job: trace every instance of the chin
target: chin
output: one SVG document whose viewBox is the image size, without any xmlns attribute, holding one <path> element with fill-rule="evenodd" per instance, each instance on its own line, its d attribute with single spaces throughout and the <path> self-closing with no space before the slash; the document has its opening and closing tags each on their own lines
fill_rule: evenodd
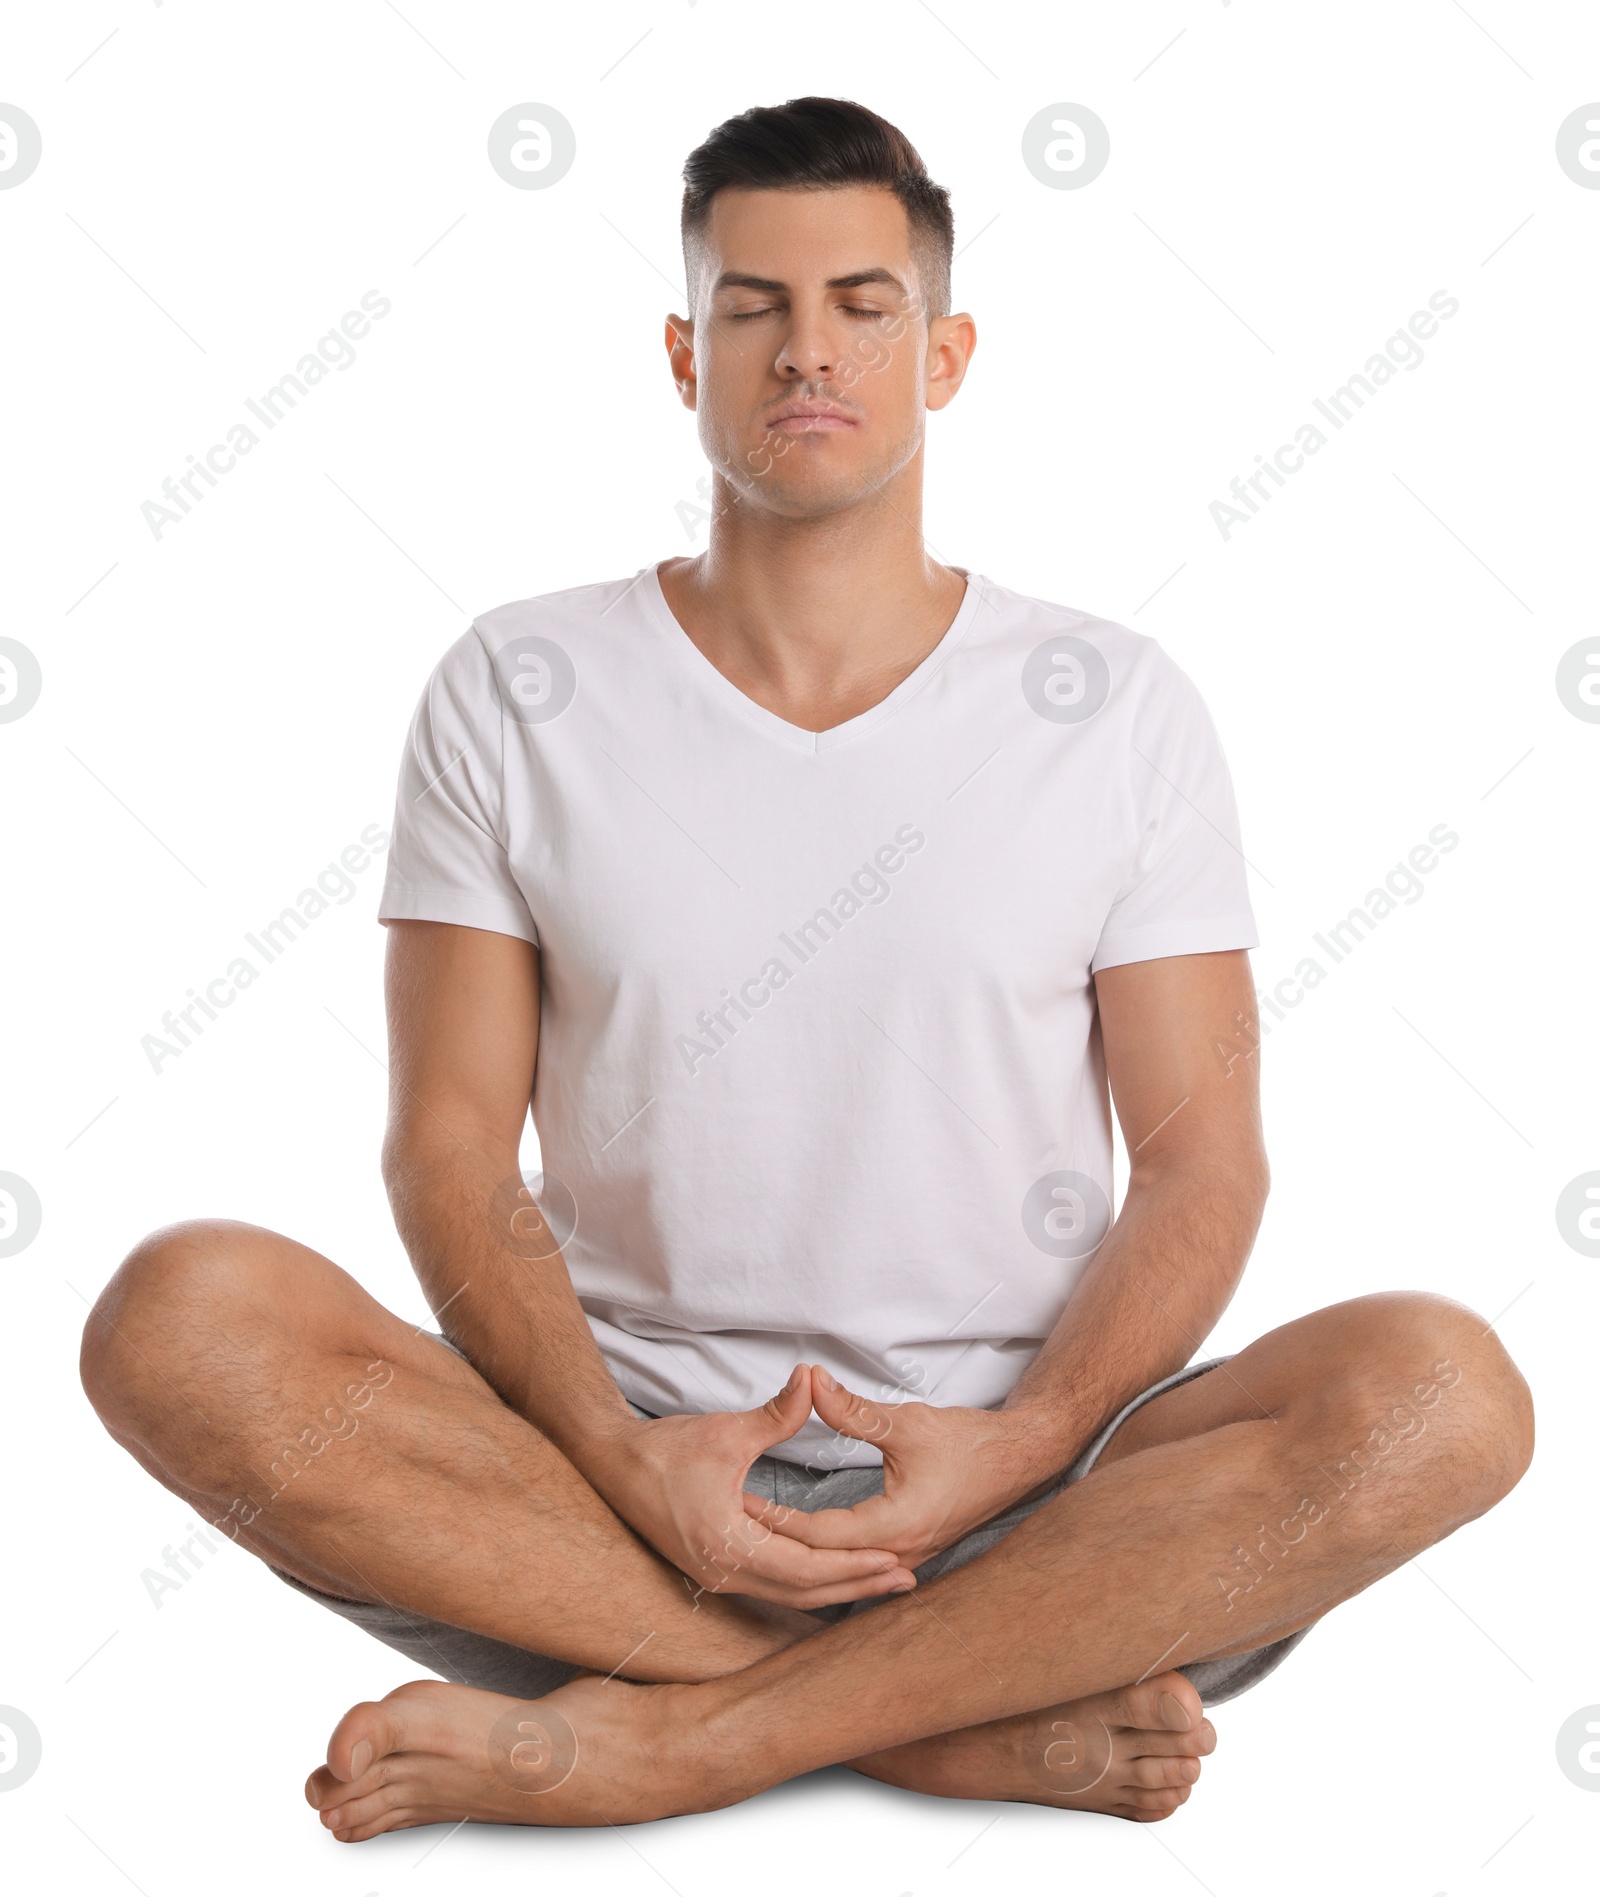
<svg viewBox="0 0 1600 1897">
<path fill-rule="evenodd" d="M 775 484 L 777 470 L 752 484 L 751 500 L 777 514 L 796 519 L 822 517 L 846 511 L 876 496 L 897 471 L 892 468 L 877 470 L 855 469 L 795 470 L 802 477 Z"/>
</svg>

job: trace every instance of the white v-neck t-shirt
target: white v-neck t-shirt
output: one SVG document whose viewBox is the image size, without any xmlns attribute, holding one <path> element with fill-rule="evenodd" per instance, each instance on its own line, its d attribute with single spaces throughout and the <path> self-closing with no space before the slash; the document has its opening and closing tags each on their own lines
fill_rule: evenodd
<svg viewBox="0 0 1600 1897">
<path fill-rule="evenodd" d="M 483 614 L 441 659 L 418 705 L 403 762 L 381 919 L 431 919 L 520 937 L 539 946 L 541 1021 L 533 1109 L 545 1176 L 540 1196 L 604 1358 L 625 1396 L 656 1414 L 748 1409 L 779 1391 L 797 1360 L 815 1361 L 873 1400 L 992 1407 L 1002 1402 L 1055 1323 L 1112 1219 L 1111 1120 L 1092 974 L 1120 963 L 1255 946 L 1232 788 L 1213 726 L 1193 685 L 1153 640 L 1097 618 L 1016 594 L 975 573 L 940 643 L 879 705 L 822 734 L 792 726 L 739 691 L 690 641 L 648 566 L 632 578 L 521 600 Z M 814 1417 L 776 1456 L 837 1466 L 879 1461 L 871 1445 L 842 1443 Z"/>
</svg>

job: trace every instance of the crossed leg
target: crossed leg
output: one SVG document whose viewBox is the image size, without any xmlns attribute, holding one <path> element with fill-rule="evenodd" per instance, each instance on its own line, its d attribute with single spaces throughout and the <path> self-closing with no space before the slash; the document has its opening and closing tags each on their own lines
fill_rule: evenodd
<svg viewBox="0 0 1600 1897">
<path fill-rule="evenodd" d="M 508 1407 L 462 1357 L 397 1319 L 332 1262 L 294 1241 L 251 1227 L 207 1220 L 168 1229 L 136 1248 L 102 1293 L 85 1327 L 81 1364 L 84 1387 L 109 1431 L 155 1477 L 240 1545 L 318 1590 L 355 1601 L 382 1603 L 606 1674 L 630 1656 L 628 1676 L 644 1681 L 701 1679 L 748 1664 L 816 1627 L 810 1616 L 730 1597 L 702 1596 L 697 1609 L 681 1575 L 620 1520 L 550 1441 Z"/>
<path fill-rule="evenodd" d="M 734 1670 L 819 1630 L 813 1615 L 687 1587 L 537 1431 L 456 1355 L 378 1306 L 353 1279 L 308 1247 L 244 1225 L 204 1221 L 164 1231 L 136 1249 L 96 1305 L 83 1336 L 84 1384 L 109 1431 L 155 1477 L 253 1554 L 325 1593 L 450 1624 L 599 1673 L 642 1681 L 694 1681 Z M 1200 1758 L 1215 1742 L 1192 1687 L 1176 1674 L 1107 1709 L 1091 1790 L 1069 1792 L 1059 1773 L 1049 1789 L 1081 1805 L 1161 1818 L 1187 1796 Z M 441 1701 L 452 1719 L 475 1701 L 457 1686 L 401 1689 L 414 1714 Z M 956 1794 L 947 1747 L 928 1759 L 928 1788 Z M 902 1785 L 918 1782 L 914 1747 L 892 1761 Z M 1005 1752 L 1011 1736 L 998 1732 L 971 1750 Z M 1047 1741 L 1064 1760 L 1072 1743 L 1058 1732 Z"/>
<path fill-rule="evenodd" d="M 1532 1448 L 1527 1391 L 1496 1340 L 1462 1307 L 1418 1295 L 1358 1300 L 1275 1330 L 1226 1367 L 1149 1403 L 1119 1431 L 1093 1475 L 1045 1505 L 988 1554 L 926 1588 L 829 1628 L 732 1598 L 692 1600 L 679 1575 L 618 1520 L 560 1453 L 449 1352 L 410 1331 L 317 1253 L 247 1226 L 182 1226 L 140 1248 L 107 1289 L 85 1333 L 84 1383 L 109 1429 L 152 1473 L 255 1552 L 324 1591 L 393 1604 L 603 1673 L 625 1661 L 633 1681 L 584 1678 L 535 1703 L 426 1682 L 347 1713 L 307 1794 L 345 1839 L 448 1816 L 535 1823 L 615 1822 L 725 1804 L 819 1764 L 845 1761 L 888 1781 L 946 1795 L 1023 1798 L 1159 1817 L 1184 1795 L 1212 1738 L 1189 1682 L 1155 1667 L 1248 1650 L 1291 1632 L 1490 1505 L 1517 1480 Z M 282 1487 L 260 1472 L 299 1431 L 377 1365 L 391 1370 L 355 1432 Z"/>
<path fill-rule="evenodd" d="M 1126 1809 L 1062 1792 L 1100 1744 L 1116 1760 L 1118 1719 L 1192 1725 L 1182 1678 L 1157 1667 L 1245 1652 L 1292 1633 L 1494 1504 L 1518 1481 L 1532 1453 L 1532 1414 L 1526 1386 L 1487 1326 L 1459 1305 L 1419 1294 L 1359 1298 L 1281 1327 L 1211 1374 L 1154 1401 L 1128 1421 L 1105 1465 L 1053 1499 L 976 1561 L 737 1672 L 693 1685 L 628 1686 L 584 1680 L 530 1703 L 419 1685 L 348 1712 L 307 1792 L 338 1837 L 358 1840 L 397 1826 L 463 1816 L 494 1822 L 593 1824 L 715 1808 L 832 1761 L 928 1792 Z M 1142 1765 L 1166 1764 L 1151 1744 Z"/>
</svg>

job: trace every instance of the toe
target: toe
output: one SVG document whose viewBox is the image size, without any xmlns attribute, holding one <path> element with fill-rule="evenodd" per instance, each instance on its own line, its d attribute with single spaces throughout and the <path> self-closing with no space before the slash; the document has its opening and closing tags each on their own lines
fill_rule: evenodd
<svg viewBox="0 0 1600 1897">
<path fill-rule="evenodd" d="M 382 1759 L 354 1781 L 344 1782 L 325 1772 L 326 1786 L 319 1789 L 320 1795 L 315 1801 L 321 1822 L 330 1829 L 342 1829 L 351 1807 L 386 1791 L 400 1776 L 398 1759 L 391 1756 Z"/>
<path fill-rule="evenodd" d="M 373 1816 L 370 1820 L 359 1824 L 343 1823 L 331 1833 L 341 1843 L 362 1842 L 390 1831 L 432 1822 L 431 1816 L 415 1813 L 402 1807 Z"/>
<path fill-rule="evenodd" d="M 341 1842 L 360 1841 L 387 1831 L 430 1821 L 434 1814 L 420 1812 L 413 1808 L 411 1788 L 395 1785 L 383 1787 L 367 1796 L 349 1800 L 323 1815 L 323 1822 Z"/>
<path fill-rule="evenodd" d="M 326 1814 L 333 1807 L 350 1802 L 353 1798 L 370 1794 L 388 1781 L 391 1762 L 385 1757 L 354 1780 L 345 1780 L 326 1767 L 320 1767 L 306 1780 L 305 1795 L 308 1803 L 320 1813 Z"/>
<path fill-rule="evenodd" d="M 1137 1812 L 1146 1818 L 1167 1816 L 1187 1800 L 1190 1791 L 1187 1786 L 1147 1790 L 1131 1790 L 1125 1796 L 1125 1802 Z"/>
<path fill-rule="evenodd" d="M 1132 1759 L 1126 1768 L 1127 1782 L 1131 1787 L 1152 1790 L 1186 1787 L 1196 1782 L 1200 1774 L 1200 1766 L 1196 1759 L 1186 1756 L 1146 1757 Z"/>
<path fill-rule="evenodd" d="M 337 1781 L 325 1765 L 316 1769 L 307 1779 L 304 1789 L 305 1800 L 315 1809 L 321 1810 L 328 1802 L 330 1795 L 343 1788 L 341 1781 Z"/>
<path fill-rule="evenodd" d="M 1191 1733 L 1198 1731 L 1204 1720 L 1201 1699 L 1190 1681 L 1181 1673 L 1169 1672 L 1124 1688 L 1109 1696 L 1117 1723 L 1146 1730 Z"/>
<path fill-rule="evenodd" d="M 1206 1756 L 1215 1749 L 1215 1732 L 1204 1720 L 1199 1728 L 1188 1731 L 1134 1729 L 1124 1732 L 1125 1750 L 1129 1757 Z"/>
<path fill-rule="evenodd" d="M 363 1702 L 350 1709 L 338 1723 L 328 1745 L 327 1764 L 334 1777 L 347 1783 L 361 1778 L 379 1760 L 397 1751 L 445 1749 L 449 1735 L 448 1726 L 441 1732 L 439 1682 L 415 1681 L 399 1687 L 380 1702 Z"/>
<path fill-rule="evenodd" d="M 397 1747 L 385 1703 L 362 1702 L 351 1708 L 338 1723 L 328 1744 L 326 1773 L 344 1789 L 368 1772 L 375 1758 L 381 1758 Z"/>
</svg>

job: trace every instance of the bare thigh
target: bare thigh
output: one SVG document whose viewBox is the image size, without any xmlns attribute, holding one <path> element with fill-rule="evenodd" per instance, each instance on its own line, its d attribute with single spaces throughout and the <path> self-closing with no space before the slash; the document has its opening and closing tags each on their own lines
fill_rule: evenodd
<svg viewBox="0 0 1600 1897">
<path fill-rule="evenodd" d="M 1459 1434 L 1463 1450 L 1479 1468 L 1463 1472 L 1463 1488 L 1509 1488 L 1525 1466 L 1532 1436 L 1532 1408 L 1526 1385 L 1490 1328 L 1476 1314 L 1451 1300 L 1428 1293 L 1402 1291 L 1366 1295 L 1305 1315 L 1272 1330 L 1215 1368 L 1143 1404 L 1114 1434 L 1097 1462 L 1097 1472 L 1145 1449 L 1244 1423 L 1270 1419 L 1289 1428 L 1320 1455 L 1341 1455 L 1385 1431 L 1404 1437 L 1433 1428 Z M 1503 1420 L 1500 1429 L 1482 1427 L 1485 1417 Z"/>
<path fill-rule="evenodd" d="M 85 1328 L 82 1359 L 84 1386 L 108 1430 L 147 1470 L 209 1521 L 268 1561 L 322 1590 L 364 1599 L 359 1580 L 343 1563 L 339 1572 L 309 1552 L 296 1510 L 273 1506 L 281 1496 L 303 1505 L 318 1492 L 298 1471 L 336 1467 L 336 1445 L 382 1419 L 387 1434 L 444 1409 L 495 1434 L 511 1428 L 524 1454 L 564 1461 L 542 1437 L 515 1417 L 466 1359 L 385 1308 L 346 1271 L 310 1247 L 259 1227 L 208 1219 L 168 1228 L 138 1246 L 104 1290 Z"/>
</svg>

